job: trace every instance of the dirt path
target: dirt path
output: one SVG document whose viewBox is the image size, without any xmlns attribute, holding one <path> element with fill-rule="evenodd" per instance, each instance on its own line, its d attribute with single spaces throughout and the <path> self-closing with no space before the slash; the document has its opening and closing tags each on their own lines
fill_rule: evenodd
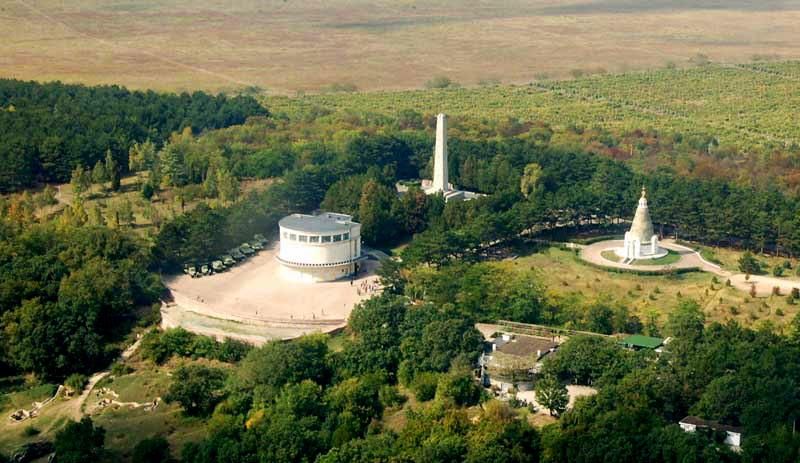
<svg viewBox="0 0 800 463">
<path fill-rule="evenodd" d="M 85 403 L 94 388 L 101 380 L 110 375 L 110 371 L 102 371 L 94 374 L 90 377 L 86 386 L 79 397 L 73 403 L 70 415 L 73 419 L 78 420 L 84 415 Z M 141 343 L 142 338 L 140 337 L 130 346 L 123 351 L 120 357 L 121 360 L 126 360 L 132 356 L 138 349 Z"/>
</svg>

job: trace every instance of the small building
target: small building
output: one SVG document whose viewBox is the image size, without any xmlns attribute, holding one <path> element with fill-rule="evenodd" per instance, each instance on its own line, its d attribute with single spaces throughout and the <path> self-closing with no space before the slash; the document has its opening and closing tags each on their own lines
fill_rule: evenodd
<svg viewBox="0 0 800 463">
<path fill-rule="evenodd" d="M 653 337 L 636 334 L 628 336 L 621 341 L 622 345 L 627 348 L 636 350 L 645 349 L 656 350 L 664 344 L 664 339 L 656 337 Z"/>
<path fill-rule="evenodd" d="M 497 388 L 504 393 L 513 388 L 522 391 L 533 389 L 534 376 L 540 371 L 543 358 L 557 349 L 558 345 L 553 339 L 524 335 L 502 333 L 487 340 L 487 349 L 481 356 L 479 363 L 481 370 L 481 379 L 484 386 Z"/>
<path fill-rule="evenodd" d="M 739 451 L 741 447 L 742 428 L 728 425 L 721 424 L 715 421 L 710 421 L 694 416 L 688 416 L 679 421 L 679 426 L 686 432 L 710 431 L 713 432 L 725 433 L 724 443 L 733 449 Z"/>
<path fill-rule="evenodd" d="M 360 224 L 353 221 L 350 215 L 327 212 L 323 212 L 315 215 L 293 214 L 279 220 L 280 249 L 276 259 L 281 263 L 281 272 L 284 277 L 293 281 L 310 282 L 325 282 L 350 277 L 357 274 L 359 263 L 362 259 Z"/>
</svg>

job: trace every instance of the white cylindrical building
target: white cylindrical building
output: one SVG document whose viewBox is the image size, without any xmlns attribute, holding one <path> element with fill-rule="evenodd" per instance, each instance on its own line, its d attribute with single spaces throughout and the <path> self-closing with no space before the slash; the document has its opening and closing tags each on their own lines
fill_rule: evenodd
<svg viewBox="0 0 800 463">
<path fill-rule="evenodd" d="M 295 214 L 282 218 L 279 223 L 280 235 L 280 249 L 277 258 L 281 264 L 282 273 L 285 278 L 295 281 L 310 282 L 331 281 L 352 276 L 358 271 L 358 263 L 362 258 L 361 251 L 360 224 L 353 221 L 351 215 L 323 212 L 316 215 Z"/>
</svg>

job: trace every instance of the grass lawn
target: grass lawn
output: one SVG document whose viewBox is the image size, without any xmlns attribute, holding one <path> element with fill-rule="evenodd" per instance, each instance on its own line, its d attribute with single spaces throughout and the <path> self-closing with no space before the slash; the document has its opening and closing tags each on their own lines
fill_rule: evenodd
<svg viewBox="0 0 800 463">
<path fill-rule="evenodd" d="M 663 326 L 667 316 L 684 299 L 692 299 L 698 302 L 704 310 L 708 321 L 724 322 L 734 320 L 748 326 L 769 322 L 781 327 L 790 322 L 800 306 L 787 304 L 785 297 L 775 296 L 764 298 L 751 299 L 748 294 L 726 285 L 724 281 L 708 273 L 696 272 L 686 274 L 645 276 L 610 272 L 587 265 L 572 251 L 552 247 L 536 252 L 522 254 L 515 261 L 499 261 L 496 265 L 523 270 L 531 269 L 538 270 L 536 278 L 545 285 L 549 294 L 567 304 L 584 304 L 598 299 L 623 304 L 645 321 L 653 317 Z"/>
<path fill-rule="evenodd" d="M 621 258 L 617 255 L 615 251 L 611 250 L 601 251 L 601 255 L 603 258 L 612 262 L 620 262 Z"/>
<path fill-rule="evenodd" d="M 727 270 L 738 273 L 740 272 L 738 262 L 744 251 L 728 248 L 707 246 L 694 243 L 690 243 L 689 246 L 699 251 L 704 258 L 709 261 L 717 264 Z M 753 253 L 754 257 L 760 262 L 765 273 L 771 275 L 772 269 L 776 266 L 783 265 L 788 261 L 792 267 L 784 271 L 784 277 L 794 277 L 800 265 L 800 261 L 796 258 L 784 257 L 778 257 L 765 254 Z"/>
</svg>

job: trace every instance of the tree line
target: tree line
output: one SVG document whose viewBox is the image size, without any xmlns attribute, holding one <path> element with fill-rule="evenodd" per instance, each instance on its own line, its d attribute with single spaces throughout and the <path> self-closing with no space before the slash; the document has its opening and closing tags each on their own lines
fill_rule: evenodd
<svg viewBox="0 0 800 463">
<path fill-rule="evenodd" d="M 203 92 L 176 94 L 161 94 L 151 91 L 131 91 L 119 86 L 96 86 L 70 85 L 57 82 L 46 83 L 26 82 L 10 79 L 0 79 L 0 130 L 4 135 L 0 143 L 0 192 L 14 191 L 32 186 L 38 182 L 69 182 L 73 170 L 80 166 L 89 170 L 110 151 L 122 172 L 126 172 L 128 167 L 128 151 L 134 143 L 148 140 L 160 146 L 172 133 L 190 127 L 197 132 L 240 124 L 251 116 L 267 115 L 267 111 L 251 96 L 210 95 Z"/>
</svg>

